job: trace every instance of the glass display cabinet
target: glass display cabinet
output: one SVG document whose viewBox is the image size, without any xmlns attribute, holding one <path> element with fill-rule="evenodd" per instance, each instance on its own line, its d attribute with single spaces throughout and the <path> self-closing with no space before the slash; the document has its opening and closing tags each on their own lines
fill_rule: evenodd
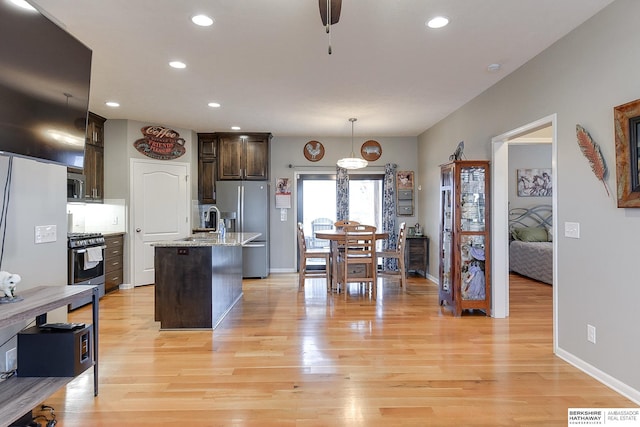
<svg viewBox="0 0 640 427">
<path fill-rule="evenodd" d="M 460 316 L 464 310 L 481 310 L 489 317 L 491 307 L 490 270 L 490 245 L 489 184 L 490 170 L 488 161 L 480 161 L 460 160 L 441 165 L 440 192 L 440 237 L 439 304 L 449 306 L 455 316 Z"/>
</svg>

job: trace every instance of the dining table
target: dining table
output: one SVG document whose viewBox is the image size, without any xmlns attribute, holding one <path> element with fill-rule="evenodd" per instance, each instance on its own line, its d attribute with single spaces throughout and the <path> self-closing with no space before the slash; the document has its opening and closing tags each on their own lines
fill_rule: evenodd
<svg viewBox="0 0 640 427">
<path fill-rule="evenodd" d="M 331 269 L 331 289 L 337 289 L 337 279 L 338 273 L 337 269 L 338 249 L 339 243 L 344 243 L 345 239 L 345 230 L 338 228 L 339 229 L 323 230 L 319 230 L 314 233 L 316 239 L 321 239 L 328 240 L 330 244 L 330 266 L 326 267 Z M 387 232 L 376 231 L 375 236 L 374 235 L 376 241 L 381 240 L 389 239 L 389 233 Z"/>
</svg>

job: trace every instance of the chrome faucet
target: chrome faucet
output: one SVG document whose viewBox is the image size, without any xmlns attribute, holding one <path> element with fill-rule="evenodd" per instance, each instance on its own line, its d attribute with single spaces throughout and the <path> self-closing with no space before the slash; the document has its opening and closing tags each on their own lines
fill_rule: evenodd
<svg viewBox="0 0 640 427">
<path fill-rule="evenodd" d="M 218 228 L 218 222 L 221 218 L 221 214 L 218 208 L 214 205 L 211 205 L 205 213 L 205 221 L 210 221 L 210 214 L 213 209 L 216 213 L 216 220 L 214 224 L 212 224 L 216 232 L 219 231 Z"/>
</svg>

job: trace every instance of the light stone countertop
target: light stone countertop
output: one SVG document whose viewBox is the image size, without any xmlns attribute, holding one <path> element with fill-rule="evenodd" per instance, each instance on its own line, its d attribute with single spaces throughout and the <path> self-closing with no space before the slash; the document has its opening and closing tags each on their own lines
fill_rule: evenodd
<svg viewBox="0 0 640 427">
<path fill-rule="evenodd" d="M 239 233 L 233 232 L 227 232 L 224 239 L 221 239 L 219 233 L 195 233 L 186 238 L 168 241 L 160 241 L 151 243 L 152 246 L 163 247 L 194 247 L 217 246 L 241 246 L 258 238 L 262 233 L 248 232 Z"/>
</svg>

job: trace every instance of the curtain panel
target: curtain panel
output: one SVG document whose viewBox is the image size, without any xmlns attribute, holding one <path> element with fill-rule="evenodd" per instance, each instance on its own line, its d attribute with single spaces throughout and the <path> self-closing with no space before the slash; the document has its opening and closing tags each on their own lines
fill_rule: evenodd
<svg viewBox="0 0 640 427">
<path fill-rule="evenodd" d="M 337 221 L 345 220 L 349 220 L 349 179 L 348 170 L 344 168 L 338 167 L 336 169 L 337 173 L 336 182 L 336 217 Z"/>
<path fill-rule="evenodd" d="M 398 237 L 396 222 L 396 189 L 395 180 L 397 165 L 388 163 L 385 166 L 385 172 L 383 188 L 382 227 L 384 232 L 389 233 L 389 238 L 383 242 L 383 250 L 391 250 L 396 248 Z M 396 259 L 384 259 L 384 266 L 385 270 L 397 270 L 398 264 Z"/>
</svg>

